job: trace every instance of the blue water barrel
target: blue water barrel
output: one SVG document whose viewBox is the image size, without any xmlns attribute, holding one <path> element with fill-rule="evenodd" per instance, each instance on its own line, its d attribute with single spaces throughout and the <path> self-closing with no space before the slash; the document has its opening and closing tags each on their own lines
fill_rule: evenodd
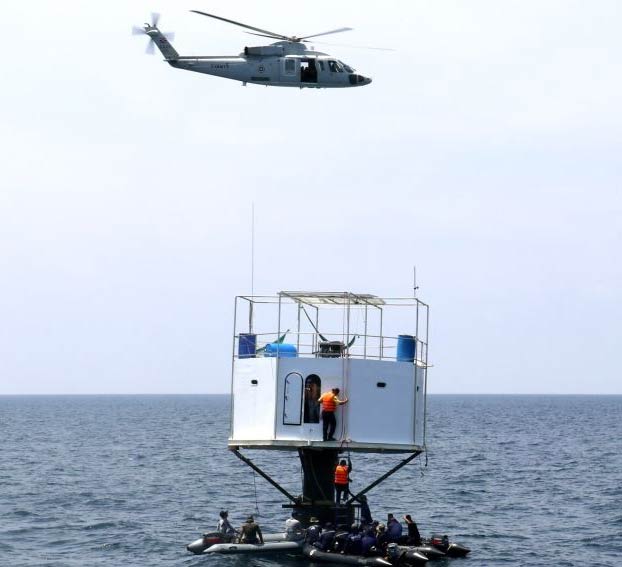
<svg viewBox="0 0 622 567">
<path fill-rule="evenodd" d="M 256 355 L 256 334 L 246 333 L 240 333 L 239 338 L 238 350 L 238 354 L 239 358 L 254 358 Z"/>
<path fill-rule="evenodd" d="M 396 357 L 397 361 L 402 362 L 414 362 L 415 358 L 416 346 L 416 340 L 414 336 L 410 335 L 399 335 L 397 345 L 397 353 Z"/>
<path fill-rule="evenodd" d="M 298 356 L 297 349 L 295 345 L 286 343 L 270 343 L 265 346 L 264 356 L 269 357 L 294 358 Z"/>
</svg>

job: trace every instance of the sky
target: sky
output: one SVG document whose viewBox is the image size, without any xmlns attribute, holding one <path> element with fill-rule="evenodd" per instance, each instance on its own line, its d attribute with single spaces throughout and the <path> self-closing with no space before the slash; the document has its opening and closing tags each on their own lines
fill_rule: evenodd
<svg viewBox="0 0 622 567">
<path fill-rule="evenodd" d="M 315 2 L 300 9 L 283 0 L 251 3 L 232 0 L 93 2 L 34 0 L 3 5 L 4 50 L 0 103 L 0 394 L 179 393 L 228 393 L 234 295 L 251 292 L 251 207 L 255 208 L 255 293 L 273 294 L 285 289 L 344 290 L 393 297 L 412 293 L 412 269 L 417 266 L 419 297 L 431 305 L 429 393 L 622 394 L 620 347 L 622 313 L 621 256 L 622 35 L 618 32 L 622 8 L 618 1 L 410 0 Z M 160 28 L 177 32 L 174 45 L 181 54 L 235 54 L 262 41 L 235 27 L 188 12 L 199 9 L 284 34 L 306 35 L 348 25 L 355 30 L 329 39 L 349 46 L 319 46 L 374 79 L 371 85 L 358 89 L 312 90 L 265 88 L 173 69 L 156 56 L 144 55 L 147 38 L 130 35 L 131 27 L 148 20 L 150 11 L 161 12 Z M 350 45 L 390 47 L 394 52 L 353 49 Z"/>
</svg>

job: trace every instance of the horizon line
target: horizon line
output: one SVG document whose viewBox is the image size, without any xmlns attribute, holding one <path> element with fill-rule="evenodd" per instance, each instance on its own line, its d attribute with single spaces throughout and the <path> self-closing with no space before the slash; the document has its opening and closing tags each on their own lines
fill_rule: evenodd
<svg viewBox="0 0 622 567">
<path fill-rule="evenodd" d="M 51 397 L 56 396 L 74 397 L 99 396 L 231 396 L 230 392 L 180 392 L 174 393 L 170 392 L 154 393 L 135 392 L 131 393 L 120 393 L 115 393 L 0 393 L 0 397 L 7 397 L 16 396 L 26 397 L 47 396 Z M 565 393 L 551 392 L 443 392 L 433 392 L 426 394 L 432 396 L 622 396 L 622 392 L 616 393 L 598 392 L 594 393 L 576 392 Z"/>
</svg>

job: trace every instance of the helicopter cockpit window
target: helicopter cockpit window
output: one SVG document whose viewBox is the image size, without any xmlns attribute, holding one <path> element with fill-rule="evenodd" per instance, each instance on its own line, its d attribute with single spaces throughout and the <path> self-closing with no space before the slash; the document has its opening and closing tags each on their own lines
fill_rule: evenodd
<svg viewBox="0 0 622 567">
<path fill-rule="evenodd" d="M 318 60 L 319 66 L 321 71 L 325 71 L 325 65 L 323 60 Z"/>
<path fill-rule="evenodd" d="M 342 65 L 346 72 L 350 73 L 354 73 L 356 71 L 348 65 L 342 62 L 343 61 L 338 61 L 339 64 Z"/>
<path fill-rule="evenodd" d="M 338 62 L 333 60 L 329 60 L 328 62 L 329 70 L 332 72 L 343 72 L 343 68 L 342 67 Z"/>
</svg>

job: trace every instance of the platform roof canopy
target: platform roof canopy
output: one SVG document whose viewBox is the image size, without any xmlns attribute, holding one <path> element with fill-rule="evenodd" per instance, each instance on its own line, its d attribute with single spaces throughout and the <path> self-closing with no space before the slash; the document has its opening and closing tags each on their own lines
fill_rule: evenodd
<svg viewBox="0 0 622 567">
<path fill-rule="evenodd" d="M 286 297 L 298 302 L 318 306 L 324 306 L 365 305 L 378 306 L 385 305 L 385 301 L 381 298 L 370 294 L 357 294 L 349 292 L 316 292 L 294 291 L 281 291 L 278 296 Z"/>
</svg>

